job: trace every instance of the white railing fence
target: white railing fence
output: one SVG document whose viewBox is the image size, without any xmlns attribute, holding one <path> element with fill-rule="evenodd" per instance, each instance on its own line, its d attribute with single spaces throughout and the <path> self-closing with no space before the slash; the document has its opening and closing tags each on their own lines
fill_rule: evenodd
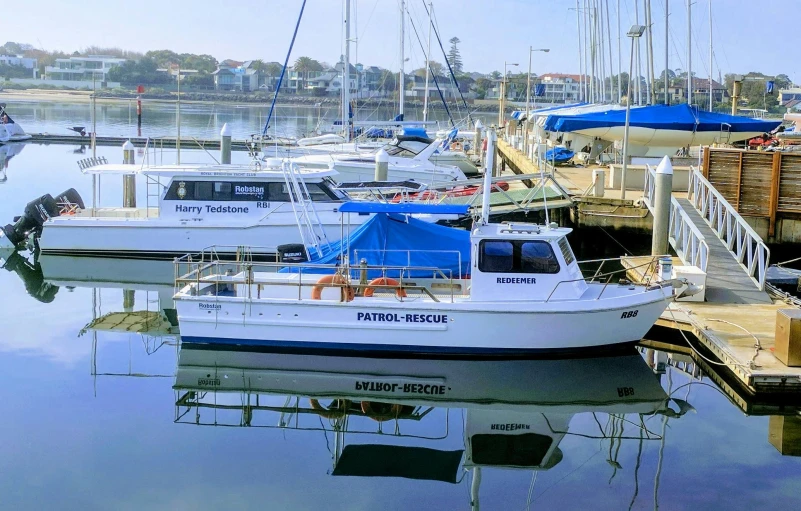
<svg viewBox="0 0 801 511">
<path fill-rule="evenodd" d="M 766 274 L 769 264 L 770 250 L 761 238 L 733 207 L 695 167 L 691 167 L 688 199 L 699 212 L 712 229 L 734 255 L 736 259 L 760 290 L 764 290 Z"/>
<path fill-rule="evenodd" d="M 675 198 L 671 197 L 669 233 L 669 240 L 680 259 L 686 264 L 696 266 L 706 273 L 709 257 L 709 247 L 703 235 L 693 223 L 687 214 Z M 656 173 L 648 164 L 646 168 L 644 190 L 644 203 L 653 214 L 655 189 L 655 181 Z"/>
</svg>

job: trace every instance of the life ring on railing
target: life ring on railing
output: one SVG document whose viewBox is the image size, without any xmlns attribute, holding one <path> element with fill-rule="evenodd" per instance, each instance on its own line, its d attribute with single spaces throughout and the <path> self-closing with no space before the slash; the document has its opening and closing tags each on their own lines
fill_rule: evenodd
<svg viewBox="0 0 801 511">
<path fill-rule="evenodd" d="M 344 418 L 350 409 L 352 405 L 351 401 L 342 399 L 336 399 L 327 407 L 321 405 L 317 399 L 310 399 L 310 406 L 317 414 L 324 418 L 333 419 Z"/>
<path fill-rule="evenodd" d="M 320 278 L 312 289 L 311 298 L 315 300 L 321 300 L 323 290 L 325 287 L 340 286 L 345 286 L 340 288 L 342 292 L 341 299 L 348 302 L 353 300 L 355 296 L 355 290 L 348 285 L 348 281 L 342 274 L 335 274 L 333 275 L 327 275 Z"/>
<path fill-rule="evenodd" d="M 375 290 L 374 286 L 392 286 L 396 287 L 395 293 L 398 298 L 405 298 L 407 295 L 404 289 L 400 285 L 400 281 L 390 278 L 380 277 L 370 281 L 364 291 L 364 297 L 373 297 Z"/>
<path fill-rule="evenodd" d="M 403 418 L 411 415 L 414 410 L 414 406 L 396 404 L 392 404 L 380 402 L 361 401 L 361 409 L 365 416 L 377 422 L 382 422 L 393 419 Z"/>
</svg>

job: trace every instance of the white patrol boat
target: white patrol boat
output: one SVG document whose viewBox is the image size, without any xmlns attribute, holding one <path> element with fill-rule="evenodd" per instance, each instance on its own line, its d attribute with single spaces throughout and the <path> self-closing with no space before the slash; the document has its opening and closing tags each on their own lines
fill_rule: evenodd
<svg viewBox="0 0 801 511">
<path fill-rule="evenodd" d="M 238 247 L 246 245 L 254 258 L 274 258 L 280 245 L 301 244 L 300 250 L 318 248 L 341 237 L 341 221 L 338 209 L 347 197 L 330 178 L 336 173 L 330 170 L 303 170 L 280 160 L 268 160 L 258 165 L 186 165 L 144 166 L 125 164 L 99 164 L 83 171 L 99 175 L 119 174 L 140 175 L 147 181 L 149 204 L 145 207 L 85 207 L 76 192 L 62 194 L 55 199 L 57 207 L 40 218 L 41 234 L 37 242 L 42 254 L 161 259 L 199 252 L 215 244 L 219 256 L 226 257 L 236 253 Z M 9 225 L 4 228 L 5 238 L 15 244 L 19 243 L 24 229 Z M 53 200 L 40 200 L 45 206 Z M 32 208 L 34 214 L 42 208 Z"/>
<path fill-rule="evenodd" d="M 234 275 L 215 270 L 215 263 L 201 262 L 194 270 L 177 279 L 176 305 L 183 342 L 259 346 L 297 350 L 352 350 L 372 354 L 392 352 L 465 356 L 501 355 L 518 356 L 543 352 L 595 348 L 640 341 L 658 318 L 673 295 L 673 282 L 665 281 L 648 286 L 612 281 L 613 274 L 597 272 L 593 278 L 584 278 L 566 237 L 572 229 L 519 223 L 490 224 L 485 217 L 470 231 L 468 277 L 464 276 L 463 266 L 398 266 L 362 264 L 365 256 L 342 250 L 339 265 L 284 265 L 284 271 L 275 272 L 276 265 L 249 265 Z M 383 212 L 393 214 L 393 206 L 401 213 L 430 212 L 434 205 L 381 205 Z M 339 210 L 348 213 L 376 212 L 376 206 L 368 203 L 345 203 Z M 454 247 L 441 246 L 432 251 L 439 255 Z"/>
</svg>

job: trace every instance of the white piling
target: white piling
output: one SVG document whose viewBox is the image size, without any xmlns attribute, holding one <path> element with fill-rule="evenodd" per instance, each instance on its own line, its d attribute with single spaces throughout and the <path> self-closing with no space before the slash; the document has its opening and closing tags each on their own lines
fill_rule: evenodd
<svg viewBox="0 0 801 511">
<path fill-rule="evenodd" d="M 494 129 L 489 129 L 487 136 L 487 154 L 485 159 L 484 182 L 483 187 L 482 208 L 481 212 L 482 216 L 482 223 L 485 225 L 489 223 L 490 201 L 490 196 L 492 188 L 492 183 L 493 169 L 495 162 L 495 152 L 497 135 Z"/>
<path fill-rule="evenodd" d="M 475 133 L 473 139 L 473 148 L 475 155 L 481 157 L 482 147 L 483 137 L 482 139 L 483 133 L 482 133 L 484 126 L 480 119 L 475 122 Z"/>
<path fill-rule="evenodd" d="M 383 149 L 379 149 L 375 156 L 375 173 L 374 177 L 375 181 L 388 181 L 388 168 L 389 156 L 387 152 Z"/>
<path fill-rule="evenodd" d="M 128 208 L 136 208 L 136 189 L 135 174 L 127 174 L 123 176 L 123 207 Z M 135 163 L 135 146 L 128 140 L 123 145 L 123 164 L 134 165 Z"/>
<path fill-rule="evenodd" d="M 663 255 L 668 253 L 668 241 L 673 181 L 673 169 L 669 158 L 665 156 L 657 167 L 656 172 L 654 200 L 654 215 L 652 241 L 652 255 Z"/>
<path fill-rule="evenodd" d="M 221 135 L 221 158 L 220 162 L 223 164 L 231 164 L 232 142 L 232 131 L 226 122 L 222 128 L 220 135 Z"/>
</svg>

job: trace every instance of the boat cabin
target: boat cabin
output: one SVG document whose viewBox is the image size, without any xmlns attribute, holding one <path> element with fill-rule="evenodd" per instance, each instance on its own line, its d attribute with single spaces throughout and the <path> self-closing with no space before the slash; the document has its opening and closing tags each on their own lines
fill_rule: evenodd
<svg viewBox="0 0 801 511">
<path fill-rule="evenodd" d="M 148 197 L 148 208 L 147 216 L 158 216 L 166 219 L 231 221 L 258 220 L 283 205 L 305 199 L 314 203 L 341 203 L 348 198 L 347 193 L 337 189 L 332 177 L 337 172 L 327 169 L 297 170 L 294 178 L 289 176 L 278 161 L 261 168 L 255 168 L 251 165 L 171 165 L 151 167 L 135 165 L 117 164 L 100 165 L 87 169 L 86 173 L 95 173 L 99 175 L 118 174 L 142 174 L 147 181 Z M 103 215 L 109 215 L 112 208 L 104 208 Z M 123 211 L 131 208 L 115 208 Z M 157 194 L 150 195 L 154 190 L 158 190 Z"/>
<path fill-rule="evenodd" d="M 476 225 L 471 233 L 471 299 L 481 301 L 495 301 L 567 299 L 574 299 L 586 292 L 587 286 L 566 236 L 573 230 L 569 228 L 550 227 L 527 223 L 504 223 L 498 224 Z"/>
</svg>

